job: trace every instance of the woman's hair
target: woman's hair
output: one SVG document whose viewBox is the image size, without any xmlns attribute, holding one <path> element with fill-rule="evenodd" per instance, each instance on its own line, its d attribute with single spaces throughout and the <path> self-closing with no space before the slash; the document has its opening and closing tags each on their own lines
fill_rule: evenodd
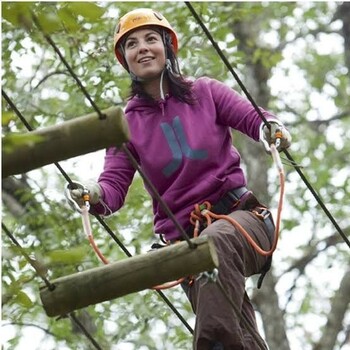
<svg viewBox="0 0 350 350">
<path fill-rule="evenodd" d="M 196 101 L 196 99 L 192 89 L 193 85 L 192 81 L 187 79 L 182 75 L 180 70 L 178 61 L 171 44 L 171 39 L 169 34 L 164 30 L 160 33 L 163 38 L 164 43 L 167 62 L 166 67 L 167 67 L 164 72 L 164 76 L 168 78 L 169 86 L 169 93 L 180 101 L 189 104 L 194 104 Z M 132 80 L 130 97 L 134 97 L 136 95 L 147 99 L 154 100 L 151 96 L 145 92 L 142 82 L 136 80 Z"/>
</svg>

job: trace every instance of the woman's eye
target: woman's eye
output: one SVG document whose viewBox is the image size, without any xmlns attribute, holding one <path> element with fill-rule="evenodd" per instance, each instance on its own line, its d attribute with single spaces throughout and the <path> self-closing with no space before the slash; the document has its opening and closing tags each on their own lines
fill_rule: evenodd
<svg viewBox="0 0 350 350">
<path fill-rule="evenodd" d="M 155 41 L 158 39 L 154 36 L 150 36 L 152 37 L 148 37 L 148 41 L 151 42 Z"/>
<path fill-rule="evenodd" d="M 134 41 L 128 41 L 126 44 L 126 48 L 131 48 L 135 46 L 136 44 L 136 42 Z"/>
</svg>

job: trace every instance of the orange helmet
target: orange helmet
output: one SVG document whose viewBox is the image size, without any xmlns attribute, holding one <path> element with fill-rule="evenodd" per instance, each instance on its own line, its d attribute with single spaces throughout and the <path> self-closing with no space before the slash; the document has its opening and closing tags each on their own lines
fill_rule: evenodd
<svg viewBox="0 0 350 350">
<path fill-rule="evenodd" d="M 165 17 L 164 17 L 159 13 L 151 9 L 141 8 L 129 12 L 122 17 L 117 25 L 114 36 L 114 48 L 116 57 L 119 62 L 125 67 L 125 61 L 123 55 L 119 49 L 118 51 L 118 46 L 119 46 L 123 37 L 128 33 L 137 28 L 144 26 L 152 25 L 157 26 L 163 28 L 169 32 L 172 42 L 174 49 L 176 55 L 178 48 L 178 42 L 177 35 Z"/>
</svg>

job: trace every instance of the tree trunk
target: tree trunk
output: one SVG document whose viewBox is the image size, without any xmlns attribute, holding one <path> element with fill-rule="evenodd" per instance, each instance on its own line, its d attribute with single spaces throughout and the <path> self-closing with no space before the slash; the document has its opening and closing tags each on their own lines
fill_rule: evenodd
<svg viewBox="0 0 350 350">
<path fill-rule="evenodd" d="M 331 301 L 331 309 L 328 315 L 327 322 L 323 330 L 322 335 L 319 341 L 312 350 L 325 350 L 334 349 L 336 344 L 338 334 L 342 331 L 343 327 L 342 323 L 344 319 L 345 314 L 348 310 L 350 302 L 350 269 L 348 269 L 344 275 L 340 284 L 339 289 L 335 293 Z"/>
<path fill-rule="evenodd" d="M 350 77 L 350 2 L 348 2 L 344 1 L 338 8 L 335 15 L 335 19 L 339 19 L 341 20 L 343 24 L 342 31 L 342 35 L 344 39 L 344 58 L 345 64 L 347 68 L 348 74 L 349 79 Z"/>
<path fill-rule="evenodd" d="M 273 269 L 271 269 L 264 279 L 261 289 L 255 291 L 252 301 L 258 306 L 263 321 L 266 339 L 271 350 L 290 350 L 290 348 L 285 328 L 284 317 L 284 312 L 280 309 L 278 296 L 275 290 L 276 284 L 277 283 L 276 278 L 273 273 Z"/>
</svg>

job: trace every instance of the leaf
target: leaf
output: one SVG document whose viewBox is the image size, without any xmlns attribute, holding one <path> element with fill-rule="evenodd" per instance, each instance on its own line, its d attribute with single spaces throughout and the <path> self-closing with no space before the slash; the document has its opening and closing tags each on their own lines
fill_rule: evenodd
<svg viewBox="0 0 350 350">
<path fill-rule="evenodd" d="M 1 122 L 3 127 L 6 126 L 8 126 L 12 120 L 13 120 L 17 117 L 16 116 L 14 112 L 2 112 L 2 120 Z"/>
<path fill-rule="evenodd" d="M 60 8 L 57 13 L 58 13 L 58 16 L 62 22 L 63 22 L 66 29 L 72 32 L 75 32 L 79 30 L 80 26 L 78 22 L 77 21 L 76 16 L 71 12 L 67 6 Z"/>
<path fill-rule="evenodd" d="M 44 33 L 50 34 L 58 31 L 62 30 L 62 23 L 59 17 L 52 13 L 39 13 L 37 17 L 38 17 L 38 21 Z"/>
<path fill-rule="evenodd" d="M 84 246 L 85 247 L 80 247 L 72 248 L 68 250 L 55 250 L 47 253 L 47 256 L 49 260 L 53 263 L 75 264 L 83 262 L 86 256 L 87 250 L 88 249 Z"/>
<path fill-rule="evenodd" d="M 43 140 L 43 136 L 38 135 L 30 133 L 13 133 L 3 137 L 2 141 L 3 149 L 5 153 L 10 153 L 14 148 L 22 146 L 28 146 L 26 147 L 32 146 L 36 143 L 40 142 Z"/>
<path fill-rule="evenodd" d="M 67 4 L 67 9 L 68 9 L 76 15 L 79 15 L 89 20 L 99 20 L 104 13 L 104 11 L 102 8 L 91 2 L 71 2 Z"/>
<path fill-rule="evenodd" d="M 15 26 L 23 25 L 24 23 L 25 25 L 29 22 L 27 22 L 30 17 L 30 9 L 32 5 L 30 2 L 11 2 L 7 3 L 2 2 L 2 17 L 9 22 Z"/>
<path fill-rule="evenodd" d="M 26 293 L 22 291 L 18 291 L 15 297 L 14 302 L 19 304 L 27 308 L 29 308 L 33 306 L 33 302 L 32 301 Z"/>
</svg>

